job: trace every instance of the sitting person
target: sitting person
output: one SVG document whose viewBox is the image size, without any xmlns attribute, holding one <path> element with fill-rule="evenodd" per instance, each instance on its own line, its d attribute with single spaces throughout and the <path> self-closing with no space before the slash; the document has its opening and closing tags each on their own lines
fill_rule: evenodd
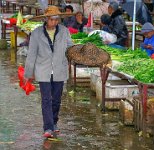
<svg viewBox="0 0 154 150">
<path fill-rule="evenodd" d="M 108 27 L 109 31 L 107 32 L 115 34 L 117 37 L 117 42 L 113 43 L 116 45 L 119 45 L 123 47 L 127 46 L 126 45 L 126 42 L 128 37 L 128 33 L 125 21 L 123 17 L 122 16 L 122 12 L 119 8 L 119 7 L 118 3 L 114 2 L 112 2 L 109 4 L 108 11 L 111 16 L 111 22 L 109 24 L 109 29 Z M 107 45 L 107 42 L 106 43 Z"/>
<path fill-rule="evenodd" d="M 109 25 L 111 21 L 111 17 L 107 14 L 103 14 L 101 17 L 101 30 L 108 32 L 109 32 Z"/>
<path fill-rule="evenodd" d="M 75 21 L 75 16 L 67 16 L 69 17 L 65 17 L 63 21 L 63 25 L 67 27 L 72 26 L 72 25 Z M 74 11 L 72 6 L 71 5 L 67 5 L 65 8 L 65 12 L 68 14 L 73 14 L 73 10 Z"/>
<path fill-rule="evenodd" d="M 141 48 L 147 52 L 148 56 L 152 57 L 151 56 L 153 53 L 154 55 L 154 26 L 150 23 L 149 22 L 145 23 L 142 27 L 141 32 L 141 34 L 142 32 L 145 38 L 143 43 L 141 43 Z"/>
<path fill-rule="evenodd" d="M 88 19 L 84 17 L 82 12 L 77 12 L 75 15 L 75 20 L 71 27 L 78 30 L 79 32 L 83 32 L 83 27 L 88 23 Z"/>
</svg>

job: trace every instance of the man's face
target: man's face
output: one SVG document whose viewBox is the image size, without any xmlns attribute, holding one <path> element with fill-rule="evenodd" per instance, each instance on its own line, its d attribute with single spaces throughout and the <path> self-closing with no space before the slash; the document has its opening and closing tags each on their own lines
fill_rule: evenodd
<svg viewBox="0 0 154 150">
<path fill-rule="evenodd" d="M 109 5 L 108 10 L 109 15 L 113 15 L 112 14 L 114 11 L 112 7 L 110 6 Z"/>
<path fill-rule="evenodd" d="M 48 28 L 52 28 L 51 29 L 53 28 L 54 29 L 57 25 L 59 22 L 59 18 L 55 18 L 49 17 L 47 19 L 47 24 Z"/>
<path fill-rule="evenodd" d="M 79 14 L 76 14 L 76 19 L 78 20 L 82 20 L 83 19 L 83 15 L 81 13 L 77 13 Z"/>
<path fill-rule="evenodd" d="M 71 14 L 72 12 L 72 10 L 67 8 L 66 7 L 66 12 L 67 14 Z"/>
<path fill-rule="evenodd" d="M 145 32 L 144 35 L 146 38 L 150 38 L 154 35 L 154 31 L 149 31 L 151 32 Z"/>
</svg>

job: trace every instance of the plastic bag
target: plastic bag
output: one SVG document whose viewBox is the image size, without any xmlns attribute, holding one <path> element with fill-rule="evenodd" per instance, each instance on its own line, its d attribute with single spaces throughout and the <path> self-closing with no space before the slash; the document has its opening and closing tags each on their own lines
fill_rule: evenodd
<svg viewBox="0 0 154 150">
<path fill-rule="evenodd" d="M 78 30 L 74 28 L 70 27 L 68 27 L 68 31 L 69 29 L 70 34 L 74 34 L 78 33 Z"/>
<path fill-rule="evenodd" d="M 26 81 L 25 83 L 24 74 L 24 67 L 20 66 L 18 68 L 18 74 L 19 82 L 19 86 L 25 91 L 26 95 L 27 95 L 31 94 L 29 93 L 35 91 L 36 87 L 29 81 Z"/>
<path fill-rule="evenodd" d="M 151 57 L 151 59 L 154 59 L 154 54 L 152 54 Z"/>
<path fill-rule="evenodd" d="M 102 41 L 107 41 L 110 43 L 108 44 L 115 43 L 117 40 L 117 36 L 114 34 L 112 34 L 102 30 L 93 30 L 95 31 L 91 31 L 88 36 L 89 36 L 93 34 L 97 34 L 98 33 L 102 39 Z"/>
</svg>

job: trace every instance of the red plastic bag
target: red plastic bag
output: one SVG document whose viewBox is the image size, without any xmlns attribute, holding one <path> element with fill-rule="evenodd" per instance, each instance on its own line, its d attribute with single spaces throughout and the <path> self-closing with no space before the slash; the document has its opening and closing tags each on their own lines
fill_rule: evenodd
<svg viewBox="0 0 154 150">
<path fill-rule="evenodd" d="M 17 18 L 8 18 L 7 20 L 11 21 L 10 22 L 10 24 L 7 24 L 7 27 L 13 27 L 11 26 L 16 25 L 17 21 Z M 23 23 L 24 23 L 28 20 L 25 19 L 23 19 Z"/>
<path fill-rule="evenodd" d="M 151 59 L 154 59 L 154 54 L 152 54 L 151 57 Z"/>
<path fill-rule="evenodd" d="M 72 34 L 78 33 L 78 30 L 71 27 L 68 27 L 68 29 L 71 35 Z"/>
<path fill-rule="evenodd" d="M 36 87 L 29 81 L 26 81 L 25 83 L 24 72 L 24 67 L 20 66 L 18 68 L 18 74 L 19 82 L 19 86 L 25 91 L 26 95 L 27 95 L 31 94 L 29 93 L 35 91 Z"/>
</svg>

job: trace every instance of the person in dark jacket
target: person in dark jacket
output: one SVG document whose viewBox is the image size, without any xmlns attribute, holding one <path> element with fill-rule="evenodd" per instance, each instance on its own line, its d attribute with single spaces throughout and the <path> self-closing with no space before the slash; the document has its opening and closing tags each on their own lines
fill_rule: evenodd
<svg viewBox="0 0 154 150">
<path fill-rule="evenodd" d="M 79 32 L 83 32 L 83 27 L 88 23 L 88 19 L 84 17 L 83 13 L 81 12 L 77 12 L 75 15 L 75 20 L 73 24 L 72 25 L 73 28 L 78 30 Z"/>
<path fill-rule="evenodd" d="M 109 25 L 111 21 L 111 19 L 110 15 L 106 14 L 103 14 L 100 19 L 101 21 L 101 30 L 108 32 L 109 32 Z"/>
<path fill-rule="evenodd" d="M 75 16 L 67 16 L 69 17 L 65 17 L 63 21 L 63 25 L 67 27 L 73 26 L 71 25 L 73 24 L 75 20 Z M 70 15 L 73 14 L 74 9 L 73 8 L 71 5 L 67 5 L 65 8 L 65 13 L 70 14 Z"/>
<path fill-rule="evenodd" d="M 152 19 L 150 12 L 145 4 L 143 3 L 140 8 L 137 14 L 136 13 L 136 17 L 137 15 L 136 20 L 142 24 L 143 25 L 147 22 L 151 22 L 149 23 L 153 24 Z"/>
<path fill-rule="evenodd" d="M 109 33 L 112 33 L 116 35 L 117 37 L 117 42 L 113 44 L 119 45 L 124 47 L 126 46 L 126 42 L 128 37 L 128 32 L 124 18 L 122 16 L 122 12 L 119 8 L 119 7 L 118 3 L 114 2 L 112 2 L 109 4 L 108 11 L 111 16 L 111 21 L 109 25 Z"/>
</svg>

